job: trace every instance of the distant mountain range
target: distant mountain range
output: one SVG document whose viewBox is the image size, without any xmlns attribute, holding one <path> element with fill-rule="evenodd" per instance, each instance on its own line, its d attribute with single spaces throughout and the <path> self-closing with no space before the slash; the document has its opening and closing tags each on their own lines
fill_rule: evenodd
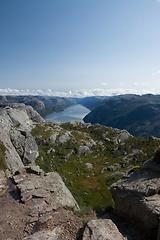
<svg viewBox="0 0 160 240">
<path fill-rule="evenodd" d="M 68 107 L 76 104 L 76 102 L 74 99 L 68 98 L 55 97 L 43 96 L 0 96 L 0 103 L 1 105 L 9 103 L 23 103 L 27 105 L 30 105 L 43 117 L 54 112 L 58 112 L 62 111 L 66 108 Z"/>
<path fill-rule="evenodd" d="M 83 121 L 87 123 L 89 122 L 93 124 L 98 123 L 104 125 L 108 127 L 112 127 L 121 129 L 125 129 L 135 136 L 140 136 L 144 137 L 151 136 L 160 137 L 160 95 L 155 95 L 149 94 L 140 96 L 132 94 L 127 94 L 129 95 L 124 95 L 109 97 L 104 96 L 80 98 L 63 98 L 59 97 L 39 96 L 0 96 L 0 105 L 2 108 L 4 104 L 16 102 L 19 103 L 23 103 L 27 105 L 31 105 L 40 115 L 44 117 L 49 114 L 55 112 L 59 112 L 70 106 L 77 104 L 80 104 L 90 109 L 91 111 L 88 115 L 84 117 Z"/>
<path fill-rule="evenodd" d="M 91 97 L 79 98 L 75 99 L 75 100 L 77 104 L 80 104 L 91 110 L 92 110 L 96 107 L 103 103 L 105 100 L 109 98 L 110 97 L 104 96 L 95 96 Z"/>
<path fill-rule="evenodd" d="M 103 125 L 121 129 L 125 129 L 131 133 L 132 135 L 145 137 L 153 135 L 160 138 L 160 95 L 155 95 L 149 94 L 141 96 L 129 94 L 130 95 L 124 95 L 112 97 L 107 99 L 101 104 L 92 110 L 88 115 L 83 118 L 84 122 L 89 122 L 93 124 L 98 123 Z"/>
</svg>

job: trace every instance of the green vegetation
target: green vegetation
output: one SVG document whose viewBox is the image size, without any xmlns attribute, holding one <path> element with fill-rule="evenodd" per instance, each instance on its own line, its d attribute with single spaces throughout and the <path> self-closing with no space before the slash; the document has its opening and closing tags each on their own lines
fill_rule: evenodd
<svg viewBox="0 0 160 240">
<path fill-rule="evenodd" d="M 88 125 L 81 123 L 75 125 L 75 126 L 69 123 L 64 123 L 57 127 L 57 128 L 46 122 L 45 124 L 39 125 L 34 129 L 32 131 L 32 135 L 36 137 L 40 155 L 37 159 L 36 163 L 46 172 L 53 171 L 57 171 L 60 175 L 82 209 L 87 208 L 91 208 L 97 211 L 104 211 L 109 207 L 113 207 L 113 201 L 108 187 L 113 183 L 120 179 L 124 174 L 130 170 L 131 172 L 138 168 L 143 162 L 153 157 L 155 150 L 159 145 L 160 141 L 151 139 L 147 139 L 140 137 L 130 137 L 123 143 L 119 143 L 115 146 L 112 142 L 119 133 L 119 129 L 108 128 L 98 124 L 92 125 Z M 87 146 L 87 143 L 91 152 L 91 153 L 87 155 L 78 153 L 80 146 Z M 54 144 L 47 141 L 40 143 L 39 139 L 46 140 L 57 131 L 58 135 Z M 59 137 L 60 137 L 68 132 L 70 133 L 70 138 L 63 143 L 59 142 Z M 110 166 L 116 166 L 117 163 L 119 168 L 111 170 Z M 92 167 L 88 169 L 87 164 L 90 163 Z M 110 141 L 105 140 L 106 136 Z M 53 152 L 49 150 L 53 148 Z M 89 144 L 94 142 L 96 144 Z"/>
<path fill-rule="evenodd" d="M 50 137 L 52 133 L 51 128 L 49 128 L 49 125 L 45 124 L 44 126 L 42 125 L 37 125 L 36 128 L 33 129 L 32 132 L 31 132 L 34 137 L 41 137 L 42 140 L 43 138 L 43 140 L 48 138 Z"/>
<path fill-rule="evenodd" d="M 0 140 L 0 170 L 4 170 L 5 168 L 4 160 L 5 156 L 5 148 L 3 144 L 2 144 Z"/>
</svg>

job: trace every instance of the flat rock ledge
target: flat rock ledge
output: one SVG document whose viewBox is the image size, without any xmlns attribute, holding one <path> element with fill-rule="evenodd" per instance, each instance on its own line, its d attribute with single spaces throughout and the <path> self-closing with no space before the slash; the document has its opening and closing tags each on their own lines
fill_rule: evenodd
<svg viewBox="0 0 160 240">
<path fill-rule="evenodd" d="M 34 217 L 37 217 L 53 210 L 55 210 L 61 207 L 66 207 L 75 210 L 79 209 L 78 203 L 76 202 L 71 193 L 65 185 L 62 179 L 58 173 L 57 172 L 53 172 L 45 173 L 42 171 L 38 171 L 38 172 L 33 168 L 31 169 L 27 169 L 28 172 L 22 170 L 18 175 L 13 176 L 14 182 L 16 183 L 20 193 L 21 200 L 24 204 L 25 203 L 31 200 L 37 201 L 37 205 L 38 206 L 34 205 L 31 215 Z"/>
<path fill-rule="evenodd" d="M 115 205 L 114 211 L 116 215 L 122 218 L 129 220 L 132 224 L 136 225 L 138 229 L 150 239 L 156 240 L 160 240 L 160 236 L 158 236 L 158 232 L 160 233 L 160 173 L 160 165 L 156 164 L 154 160 L 149 160 L 141 166 L 141 168 L 136 170 L 128 176 L 111 185 L 111 192 Z"/>
</svg>

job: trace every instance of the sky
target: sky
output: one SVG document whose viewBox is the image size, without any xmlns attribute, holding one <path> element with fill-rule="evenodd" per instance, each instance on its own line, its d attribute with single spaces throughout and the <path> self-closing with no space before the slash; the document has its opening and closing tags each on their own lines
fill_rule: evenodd
<svg viewBox="0 0 160 240">
<path fill-rule="evenodd" d="M 11 95 L 11 94 L 22 95 L 29 94 L 36 95 L 75 96 L 81 97 L 99 95 L 113 95 L 129 93 L 144 94 L 149 93 L 160 94 L 160 0 L 0 0 L 0 94 Z"/>
</svg>

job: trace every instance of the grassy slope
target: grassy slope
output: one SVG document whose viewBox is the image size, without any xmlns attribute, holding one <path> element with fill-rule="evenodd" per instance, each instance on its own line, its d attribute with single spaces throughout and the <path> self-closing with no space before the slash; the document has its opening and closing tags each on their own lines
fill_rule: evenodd
<svg viewBox="0 0 160 240">
<path fill-rule="evenodd" d="M 39 149 L 40 155 L 37 160 L 37 164 L 45 171 L 56 171 L 60 174 L 68 188 L 69 188 L 81 207 L 88 206 L 99 211 L 104 211 L 109 206 L 113 206 L 112 198 L 108 187 L 114 182 L 122 177 L 122 172 L 125 172 L 130 165 L 136 166 L 152 157 L 160 142 L 157 140 L 152 140 L 141 138 L 131 137 L 123 144 L 119 144 L 115 146 L 111 143 L 108 143 L 103 139 L 102 134 L 107 132 L 107 137 L 113 140 L 116 135 L 116 130 L 114 129 L 99 125 L 94 125 L 90 127 L 84 127 L 83 124 L 72 128 L 68 122 L 61 125 L 64 131 L 68 130 L 71 131 L 74 136 L 74 141 L 69 140 L 65 143 L 61 144 L 57 142 L 54 144 L 39 145 Z M 95 141 L 97 142 L 97 145 L 90 148 L 92 150 L 92 154 L 86 156 L 78 154 L 78 143 L 82 137 L 79 131 L 86 133 Z M 32 132 L 35 137 L 41 136 L 42 140 L 48 138 L 55 130 L 48 128 L 49 124 L 48 122 L 43 126 L 37 126 Z M 113 171 L 102 170 L 113 164 L 118 162 L 121 166 L 119 170 Z M 141 149 L 143 152 L 135 156 L 131 152 L 135 149 Z M 123 166 L 124 151 L 126 153 L 125 158 L 129 159 L 129 163 Z M 89 171 L 84 163 L 91 163 L 94 168 Z M 47 154 L 47 152 L 50 148 L 54 148 L 56 152 Z M 74 152 L 67 160 L 65 156 L 72 151 Z M 117 175 L 113 174 L 117 171 Z M 98 144 L 99 141 L 103 144 Z"/>
</svg>

